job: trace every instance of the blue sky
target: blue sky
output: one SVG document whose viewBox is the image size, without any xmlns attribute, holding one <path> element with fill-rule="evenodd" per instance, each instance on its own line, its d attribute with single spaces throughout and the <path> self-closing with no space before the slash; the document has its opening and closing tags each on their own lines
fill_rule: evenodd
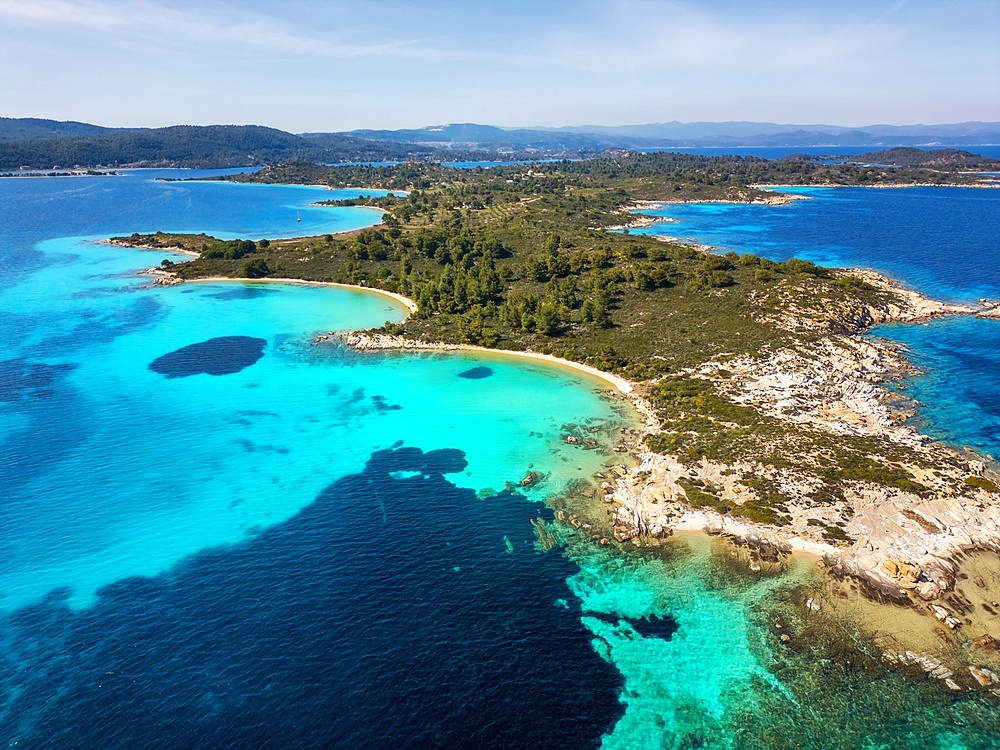
<svg viewBox="0 0 1000 750">
<path fill-rule="evenodd" d="M 0 116 L 81 120 L 111 126 L 160 126 L 172 124 L 259 123 L 295 132 L 412 127 L 459 121 L 518 126 L 740 120 L 847 125 L 1000 121 L 1000 0 L 789 0 L 785 1 L 555 0 L 378 0 L 0 0 Z"/>
</svg>

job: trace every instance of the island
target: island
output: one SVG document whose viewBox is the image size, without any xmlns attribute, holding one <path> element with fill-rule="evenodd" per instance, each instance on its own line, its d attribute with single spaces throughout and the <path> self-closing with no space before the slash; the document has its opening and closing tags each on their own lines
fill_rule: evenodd
<svg viewBox="0 0 1000 750">
<path fill-rule="evenodd" d="M 289 279 L 353 285 L 393 293 L 408 301 L 413 314 L 404 322 L 372 331 L 318 337 L 316 346 L 343 345 L 362 350 L 471 347 L 540 354 L 608 373 L 620 399 L 628 400 L 640 418 L 592 487 L 554 499 L 558 519 L 587 530 L 600 545 L 656 548 L 680 531 L 702 531 L 727 537 L 742 550 L 748 566 L 777 565 L 792 552 L 812 554 L 828 574 L 828 597 L 803 597 L 798 606 L 837 614 L 839 600 L 860 589 L 874 607 L 894 609 L 922 619 L 948 655 L 931 656 L 905 623 L 877 658 L 938 676 L 951 690 L 1000 690 L 1000 663 L 994 622 L 1000 597 L 975 570 L 1000 548 L 1000 471 L 991 459 L 931 440 L 908 421 L 914 406 L 893 384 L 911 368 L 900 350 L 860 335 L 878 323 L 921 321 L 947 315 L 996 315 L 996 307 L 943 304 L 869 271 L 828 269 L 796 258 L 782 263 L 629 232 L 646 221 L 635 210 L 672 201 L 728 201 L 779 204 L 792 198 L 767 189 L 771 185 L 994 185 L 959 153 L 927 163 L 897 153 L 866 155 L 865 163 L 638 153 L 621 150 L 592 159 L 457 170 L 429 163 L 328 167 L 303 162 L 277 165 L 226 180 L 388 189 L 389 196 L 330 202 L 335 205 L 372 205 L 384 210 L 382 225 L 342 235 L 221 241 L 205 235 L 137 234 L 113 239 L 115 243 L 188 253 L 189 262 L 164 261 L 149 272 L 159 284 L 204 278 Z"/>
</svg>

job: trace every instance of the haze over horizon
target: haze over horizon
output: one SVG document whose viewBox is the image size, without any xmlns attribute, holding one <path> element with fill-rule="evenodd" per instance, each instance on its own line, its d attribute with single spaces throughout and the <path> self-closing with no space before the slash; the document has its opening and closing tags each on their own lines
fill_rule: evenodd
<svg viewBox="0 0 1000 750">
<path fill-rule="evenodd" d="M 118 0 L 0 0 L 0 60 L 5 71 L 3 116 L 74 120 L 115 127 L 156 127 L 179 124 L 261 124 L 293 132 L 340 131 L 361 128 L 416 128 L 452 122 L 476 122 L 508 127 L 639 124 L 678 121 L 746 121 L 860 126 L 1000 121 L 1000 2 L 981 0 L 943 5 L 926 0 L 886 2 L 719 2 L 708 7 L 692 1 L 630 0 L 535 3 L 486 1 L 473 6 L 445 0 L 424 3 L 248 0 Z"/>
</svg>

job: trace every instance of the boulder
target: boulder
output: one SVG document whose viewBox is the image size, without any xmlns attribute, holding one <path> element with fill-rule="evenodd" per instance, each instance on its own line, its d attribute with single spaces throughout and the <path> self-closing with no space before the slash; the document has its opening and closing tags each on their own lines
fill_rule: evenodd
<svg viewBox="0 0 1000 750">
<path fill-rule="evenodd" d="M 997 640 L 991 635 L 987 633 L 981 635 L 973 638 L 973 648 L 979 650 L 997 650 L 998 646 Z"/>
<path fill-rule="evenodd" d="M 935 618 L 953 630 L 962 626 L 962 621 L 957 618 L 948 610 L 944 607 L 935 604 L 931 604 L 927 607 Z"/>
<path fill-rule="evenodd" d="M 995 673 L 988 669 L 981 667 L 973 666 L 969 666 L 968 669 L 973 678 L 983 687 L 988 687 L 1000 683 L 1000 679 Z"/>
</svg>

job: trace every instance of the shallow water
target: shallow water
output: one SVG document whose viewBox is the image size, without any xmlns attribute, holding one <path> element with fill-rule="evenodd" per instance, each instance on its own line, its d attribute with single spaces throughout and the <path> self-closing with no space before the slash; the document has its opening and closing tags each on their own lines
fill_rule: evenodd
<svg viewBox="0 0 1000 750">
<path fill-rule="evenodd" d="M 825 681 L 814 674 L 815 656 L 781 652 L 767 614 L 785 604 L 811 578 L 804 568 L 757 576 L 700 537 L 654 554 L 612 551 L 555 524 L 542 501 L 591 476 L 607 459 L 628 414 L 602 383 L 542 363 L 453 353 L 361 354 L 314 342 L 315 333 L 402 320 L 403 310 L 384 297 L 341 289 L 229 282 L 150 287 L 134 272 L 162 256 L 97 242 L 108 234 L 181 229 L 254 237 L 333 231 L 378 220 L 355 209 L 304 209 L 326 191 L 310 188 L 163 183 L 132 173 L 126 177 L 0 180 L 6 211 L 0 219 L 0 251 L 10 272 L 0 280 L 0 327 L 5 345 L 0 371 L 0 552 L 0 738 L 24 747 L 322 747 L 326 746 L 917 747 L 985 747 L 997 723 L 974 702 L 955 704 L 933 685 L 911 683 L 880 668 L 869 702 L 880 711 L 853 718 L 848 708 L 863 685 L 847 674 Z M 602 442 L 598 451 L 563 442 L 569 424 Z M 540 521 L 566 546 L 544 552 L 532 526 Z M 546 477 L 529 490 L 505 491 L 531 469 Z M 910 735 L 899 734 L 917 697 L 922 708 Z M 831 739 L 826 716 L 841 729 Z"/>
</svg>

